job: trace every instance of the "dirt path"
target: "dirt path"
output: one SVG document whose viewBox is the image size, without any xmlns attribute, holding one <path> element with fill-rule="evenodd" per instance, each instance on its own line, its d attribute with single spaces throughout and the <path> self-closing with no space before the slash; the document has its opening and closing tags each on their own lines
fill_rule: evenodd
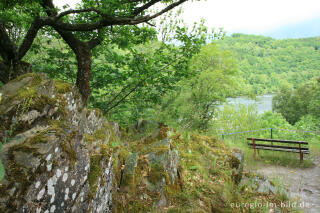
<svg viewBox="0 0 320 213">
<path fill-rule="evenodd" d="M 298 168 L 292 169 L 294 168 L 288 168 L 280 166 L 268 166 L 258 169 L 257 172 L 261 174 L 270 178 L 275 177 L 280 179 L 283 184 L 285 184 L 286 188 L 288 189 L 288 193 L 289 197 L 294 198 L 300 198 L 301 205 L 305 205 L 303 209 L 305 213 L 320 213 L 320 164 L 319 160 L 314 162 L 315 166 L 310 168 L 302 169 Z"/>
</svg>

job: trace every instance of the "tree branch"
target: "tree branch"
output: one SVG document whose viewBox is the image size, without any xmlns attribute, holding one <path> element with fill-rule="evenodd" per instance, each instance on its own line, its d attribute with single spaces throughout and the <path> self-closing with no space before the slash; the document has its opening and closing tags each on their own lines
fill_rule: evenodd
<svg viewBox="0 0 320 213">
<path fill-rule="evenodd" d="M 65 41 L 68 45 L 74 52 L 76 55 L 78 52 L 78 45 L 81 41 L 74 36 L 72 32 L 64 31 L 58 28 L 53 27 L 55 28 L 55 29 Z M 43 7 L 48 16 L 52 17 L 57 15 L 57 11 L 56 11 L 53 3 L 52 0 L 44 0 L 42 3 L 42 7 Z M 51 21 L 55 19 L 54 18 L 52 19 L 51 17 Z M 48 24 L 49 26 L 51 25 L 49 24 Z"/>
<path fill-rule="evenodd" d="M 167 12 L 187 1 L 189 0 L 180 0 L 178 1 L 174 3 L 173 3 L 165 8 L 159 12 L 149 17 L 151 18 L 148 20 L 146 21 L 148 21 L 157 17 Z"/>
<path fill-rule="evenodd" d="M 155 27 L 157 26 L 149 22 L 144 22 L 147 24 L 153 27 Z"/>
<path fill-rule="evenodd" d="M 174 61 L 168 64 L 167 64 L 160 69 L 156 72 L 152 73 L 151 75 L 147 75 L 144 79 L 140 79 L 135 85 L 131 84 L 126 85 L 116 96 L 112 98 L 112 100 L 107 103 L 107 105 L 111 104 L 114 101 L 124 93 L 126 89 L 130 88 L 133 85 L 132 89 L 126 94 L 118 101 L 106 110 L 104 111 L 107 113 L 112 109 L 119 105 L 122 101 L 123 101 L 132 93 L 144 82 L 148 79 L 152 77 L 156 74 L 160 72 L 161 72 L 166 69 L 173 64 L 177 62 L 184 56 L 182 55 L 181 55 Z"/>
<path fill-rule="evenodd" d="M 20 60 L 21 60 L 28 51 L 30 48 L 34 40 L 37 35 L 38 31 L 44 26 L 45 22 L 38 17 L 36 17 L 28 31 L 23 41 L 18 50 L 17 59 Z"/>
<path fill-rule="evenodd" d="M 90 31 L 103 28 L 103 27 L 115 25 L 136 25 L 138 24 L 147 22 L 167 12 L 189 0 L 180 0 L 174 3 L 173 3 L 166 7 L 162 10 L 150 16 L 150 15 L 127 18 L 129 17 L 115 17 L 105 14 L 103 14 L 101 20 L 98 21 L 94 23 L 75 24 L 65 23 L 55 17 L 52 17 L 48 18 L 48 25 L 49 25 L 57 29 L 60 29 L 66 31 Z M 49 0 L 44 0 L 47 1 L 51 1 Z"/>
<path fill-rule="evenodd" d="M 104 15 L 103 12 L 95 8 L 85 8 L 87 9 L 71 10 L 65 11 L 56 16 L 57 19 L 60 19 L 64 16 L 71 14 L 81 13 L 86 12 L 94 12 L 102 16 Z"/>
<path fill-rule="evenodd" d="M 162 0 L 152 0 L 150 1 L 144 5 L 136 9 L 133 13 L 134 16 L 135 14 L 135 16 L 139 14 L 152 6 L 157 3 L 161 1 Z"/>
<path fill-rule="evenodd" d="M 137 85 L 134 87 L 124 96 L 118 101 L 106 110 L 106 113 L 109 112 L 109 111 L 117 106 L 124 100 L 133 92 L 138 88 L 143 81 L 139 81 Z"/>
</svg>

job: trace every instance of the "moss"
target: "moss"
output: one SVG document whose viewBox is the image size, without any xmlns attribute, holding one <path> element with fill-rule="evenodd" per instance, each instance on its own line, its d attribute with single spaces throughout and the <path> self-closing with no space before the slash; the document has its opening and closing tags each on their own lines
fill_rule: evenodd
<svg viewBox="0 0 320 213">
<path fill-rule="evenodd" d="M 103 142 L 106 138 L 106 130 L 102 129 L 98 129 L 100 130 L 96 130 L 93 136 L 95 138 L 93 139 L 99 140 L 103 140 Z"/>
<path fill-rule="evenodd" d="M 228 157 L 231 159 L 229 161 L 231 168 L 238 168 L 240 164 L 240 162 L 238 158 L 232 155 Z"/>
<path fill-rule="evenodd" d="M 169 208 L 168 213 L 183 213 L 186 211 L 181 209 L 182 208 L 177 208 L 175 207 L 170 209 Z"/>
<path fill-rule="evenodd" d="M 129 203 L 129 212 L 149 212 L 150 210 L 150 206 L 146 205 L 146 202 L 144 202 L 138 199 L 134 200 L 131 200 Z"/>
<path fill-rule="evenodd" d="M 66 153 L 66 157 L 70 160 L 71 164 L 71 166 L 74 166 L 75 163 L 77 158 L 77 154 L 75 150 L 74 140 L 76 137 L 77 132 L 73 131 L 64 139 L 62 139 L 61 146 L 62 150 Z"/>
<path fill-rule="evenodd" d="M 32 145 L 35 144 L 42 143 L 46 143 L 48 140 L 46 133 L 46 131 L 42 132 L 26 141 L 26 143 L 28 143 Z"/>
<path fill-rule="evenodd" d="M 28 87 L 18 90 L 17 94 L 15 98 L 16 99 L 20 99 L 31 98 L 35 97 L 37 93 L 37 89 L 34 87 L 28 88 L 30 87 Z"/>
<path fill-rule="evenodd" d="M 14 152 L 18 152 L 33 153 L 34 156 L 38 156 L 41 154 L 37 153 L 37 148 L 32 148 L 24 144 L 20 144 L 9 148 L 8 153 L 8 170 L 6 171 L 7 175 L 8 176 L 10 181 L 18 182 L 20 185 L 20 189 L 22 193 L 23 194 L 24 194 L 27 188 L 31 185 L 31 180 L 27 178 L 29 177 L 33 178 L 32 177 L 29 173 L 28 175 L 28 170 L 22 166 L 17 164 L 14 158 L 15 155 Z"/>
<path fill-rule="evenodd" d="M 55 99 L 56 99 L 59 104 L 59 107 L 57 113 L 59 113 L 60 114 L 62 118 L 66 118 L 68 115 L 67 111 L 66 110 L 67 106 L 67 102 L 65 97 L 61 94 L 57 94 Z"/>
<path fill-rule="evenodd" d="M 153 163 L 151 166 L 151 170 L 149 176 L 148 175 L 148 179 L 152 184 L 156 184 L 164 178 L 166 177 L 165 171 L 163 166 L 158 164 L 159 163 Z"/>
<path fill-rule="evenodd" d="M 42 112 L 42 109 L 43 110 L 45 106 L 50 105 L 51 107 L 55 105 L 56 104 L 56 100 L 47 96 L 43 95 L 40 96 L 36 98 L 33 98 L 33 100 L 30 105 L 30 109 L 34 109 L 38 111 Z"/>
<path fill-rule="evenodd" d="M 94 137 L 91 135 L 86 133 L 84 136 L 86 142 L 89 143 L 93 143 L 94 141 Z"/>
<path fill-rule="evenodd" d="M 31 77 L 37 81 L 37 82 L 41 82 L 42 80 L 42 76 L 40 74 L 34 73 L 27 73 L 22 75 L 21 75 L 14 79 L 9 82 L 9 83 L 21 81 L 23 78 Z"/>
<path fill-rule="evenodd" d="M 86 142 L 93 143 L 95 141 L 102 140 L 100 141 L 105 141 L 107 137 L 106 132 L 107 134 L 107 130 L 105 129 L 99 129 L 95 131 L 93 135 L 87 134 L 85 134 L 85 138 Z"/>
<path fill-rule="evenodd" d="M 32 77 L 32 79 L 26 86 L 21 88 L 18 90 L 14 99 L 22 99 L 35 97 L 37 93 L 37 89 L 40 84 L 43 83 L 43 79 L 41 75 L 34 73 L 30 73 L 23 75 L 22 75 L 12 81 L 19 81 L 24 78 L 28 77 Z"/>
<path fill-rule="evenodd" d="M 72 86 L 70 84 L 60 80 L 57 80 L 55 81 L 57 92 L 60 93 L 64 94 L 72 91 Z"/>
<path fill-rule="evenodd" d="M 61 134 L 65 133 L 65 129 L 68 127 L 65 121 L 63 120 L 57 120 L 49 119 L 50 129 L 48 130 L 53 131 L 54 131 L 58 133 L 58 135 L 63 135 Z"/>
<path fill-rule="evenodd" d="M 41 84 L 42 78 L 40 75 L 33 73 L 30 73 L 23 75 L 9 82 L 11 82 L 11 83 L 21 81 L 23 78 L 30 77 L 32 78 L 22 87 L 21 87 L 10 96 L 5 96 L 3 101 L 2 104 L 7 105 L 9 105 L 6 107 L 10 107 L 12 103 L 19 104 L 20 104 L 28 99 L 35 97 L 36 97 L 37 87 L 38 86 Z M 3 113 L 2 111 L 1 114 Z"/>
<path fill-rule="evenodd" d="M 112 151 L 109 145 L 107 144 L 101 144 L 100 147 L 100 154 L 109 158 L 111 155 Z"/>
<path fill-rule="evenodd" d="M 90 191 L 93 196 L 96 192 L 98 186 L 97 183 L 98 178 L 101 176 L 103 171 L 100 165 L 100 163 L 103 157 L 102 155 L 94 155 L 90 156 L 90 170 L 88 179 L 89 181 Z"/>
</svg>

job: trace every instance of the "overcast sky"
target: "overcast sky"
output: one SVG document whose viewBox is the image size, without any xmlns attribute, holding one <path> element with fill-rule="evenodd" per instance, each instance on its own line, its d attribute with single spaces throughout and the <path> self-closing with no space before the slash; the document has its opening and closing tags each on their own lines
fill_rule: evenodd
<svg viewBox="0 0 320 213">
<path fill-rule="evenodd" d="M 198 1 L 189 2 L 184 4 L 184 12 L 183 17 L 186 23 L 191 24 L 195 21 L 198 21 L 202 18 L 206 19 L 206 25 L 209 27 L 216 28 L 223 27 L 228 32 L 239 32 L 256 34 L 260 34 L 280 27 L 286 25 L 300 22 L 320 16 L 320 0 L 206 0 Z M 79 2 L 79 0 L 54 0 L 55 4 L 60 6 L 67 3 L 71 6 L 75 4 L 75 2 Z"/>
</svg>

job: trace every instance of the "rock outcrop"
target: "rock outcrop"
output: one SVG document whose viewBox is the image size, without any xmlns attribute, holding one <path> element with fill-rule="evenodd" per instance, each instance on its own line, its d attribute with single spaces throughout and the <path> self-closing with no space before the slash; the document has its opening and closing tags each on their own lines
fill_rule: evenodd
<svg viewBox="0 0 320 213">
<path fill-rule="evenodd" d="M 2 96 L 0 107 L 0 119 L 1 125 L 0 140 L 4 142 L 1 154 L 1 160 L 5 168 L 5 175 L 0 184 L 0 212 L 92 212 L 126 212 L 138 212 L 154 208 L 163 208 L 168 205 L 167 189 L 181 190 L 179 172 L 179 152 L 172 148 L 170 138 L 168 134 L 169 130 L 166 126 L 152 121 L 140 121 L 135 125 L 122 133 L 118 124 L 109 122 L 104 118 L 99 110 L 88 110 L 82 106 L 80 95 L 77 90 L 66 83 L 49 79 L 43 74 L 26 74 L 4 85 L 0 92 Z M 130 135 L 130 139 L 123 137 L 127 143 L 123 143 L 120 138 L 123 134 Z"/>
<path fill-rule="evenodd" d="M 1 154 L 1 160 L 5 169 L 4 179 L 0 183 L 0 212 L 111 212 L 112 202 L 111 192 L 113 183 L 112 154 L 109 144 L 116 138 L 114 128 L 102 117 L 98 111 L 93 110 L 87 111 L 82 105 L 79 93 L 68 84 L 47 79 L 45 75 L 31 73 L 20 77 L 3 86 L 0 92 L 2 96 L 0 107 L 0 140 L 4 142 Z"/>
<path fill-rule="evenodd" d="M 131 129 L 136 140 L 130 142 L 131 151 L 124 160 L 124 164 L 125 166 L 121 174 L 118 191 L 116 194 L 116 200 L 114 212 L 148 212 L 156 209 L 160 210 L 169 205 L 168 199 L 169 199 L 168 191 L 171 190 L 181 191 L 181 180 L 179 174 L 179 152 L 172 145 L 172 141 L 170 138 L 170 132 L 167 126 L 153 121 L 138 121 Z M 141 134 L 139 138 L 139 133 Z"/>
</svg>

